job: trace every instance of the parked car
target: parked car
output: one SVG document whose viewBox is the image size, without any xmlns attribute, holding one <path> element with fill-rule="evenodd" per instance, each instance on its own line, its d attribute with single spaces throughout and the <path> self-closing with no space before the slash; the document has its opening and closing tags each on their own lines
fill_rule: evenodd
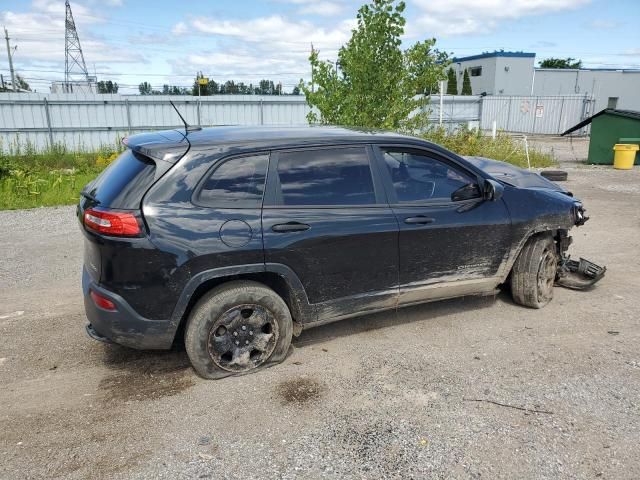
<svg viewBox="0 0 640 480">
<path fill-rule="evenodd" d="M 501 284 L 509 285 L 515 303 L 539 309 L 551 300 L 558 269 L 571 240 L 567 231 L 586 220 L 582 205 L 569 192 L 536 174 L 504 163 L 480 158 L 463 158 L 432 143 L 406 136 L 327 127 L 285 128 L 218 127 L 196 131 L 168 131 L 130 136 L 120 157 L 83 190 L 77 213 L 86 242 L 82 286 L 90 336 L 139 349 L 168 349 L 183 330 L 186 350 L 195 370 L 205 378 L 219 378 L 283 361 L 293 337 L 306 328 L 341 319 L 441 299 L 471 295 L 493 295 Z"/>
</svg>

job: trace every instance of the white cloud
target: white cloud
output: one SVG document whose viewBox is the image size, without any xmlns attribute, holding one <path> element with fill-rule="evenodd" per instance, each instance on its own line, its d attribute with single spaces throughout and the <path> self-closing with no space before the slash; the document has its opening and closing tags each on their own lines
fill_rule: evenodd
<svg viewBox="0 0 640 480">
<path fill-rule="evenodd" d="M 175 35 L 182 35 L 188 31 L 188 29 L 186 23 L 181 21 L 174 25 L 172 29 L 172 33 Z"/>
<path fill-rule="evenodd" d="M 307 15 L 326 16 L 330 17 L 342 13 L 344 6 L 339 3 L 331 1 L 325 1 L 303 0 L 294 2 L 302 6 L 297 11 L 298 14 L 303 15 Z"/>
<path fill-rule="evenodd" d="M 443 0 L 410 0 L 417 9 L 419 13 L 416 19 L 409 19 L 407 32 L 408 36 L 449 36 L 471 34 L 486 33 L 496 29 L 501 21 L 574 9 L 587 4 L 591 0 Z"/>
<path fill-rule="evenodd" d="M 30 9 L 25 12 L 17 12 L 8 9 L 0 12 L 0 23 L 7 28 L 12 44 L 18 47 L 14 55 L 14 68 L 31 84 L 37 86 L 38 90 L 47 90 L 51 80 L 61 80 L 64 76 L 65 54 L 65 3 L 57 0 L 33 0 Z M 99 71 L 108 71 L 115 63 L 142 63 L 146 61 L 143 55 L 135 51 L 123 55 L 122 49 L 111 44 L 108 39 L 102 39 L 93 34 L 97 26 L 104 24 L 105 17 L 97 15 L 84 4 L 74 2 L 72 6 L 75 21 L 88 70 L 91 74 L 95 68 Z"/>
<path fill-rule="evenodd" d="M 291 21 L 278 14 L 266 17 L 260 17 L 248 20 L 221 20 L 205 17 L 192 19 L 191 24 L 195 31 L 225 37 L 232 37 L 239 40 L 262 44 L 266 47 L 286 48 L 290 51 L 309 51 L 312 42 L 316 48 L 337 49 L 348 40 L 353 23 L 351 20 L 338 22 L 334 28 L 323 28 L 307 21 Z"/>
</svg>

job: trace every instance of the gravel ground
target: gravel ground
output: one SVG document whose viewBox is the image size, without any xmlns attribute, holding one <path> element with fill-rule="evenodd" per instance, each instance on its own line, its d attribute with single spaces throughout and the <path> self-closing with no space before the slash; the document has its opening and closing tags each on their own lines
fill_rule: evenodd
<svg viewBox="0 0 640 480">
<path fill-rule="evenodd" d="M 590 293 L 556 289 L 556 299 L 542 311 L 515 306 L 505 292 L 492 298 L 459 299 L 349 320 L 303 332 L 285 363 L 252 375 L 211 382 L 194 375 L 184 351 L 139 352 L 93 342 L 85 336 L 80 284 L 82 242 L 72 207 L 0 212 L 0 339 L 0 478 L 507 478 L 571 478 L 640 479 L 640 459 L 636 453 L 640 430 L 639 276 L 640 170 L 625 172 L 603 167 L 569 166 L 568 187 L 584 200 L 592 220 L 574 232 L 573 252 L 608 266 L 607 277 Z"/>
</svg>

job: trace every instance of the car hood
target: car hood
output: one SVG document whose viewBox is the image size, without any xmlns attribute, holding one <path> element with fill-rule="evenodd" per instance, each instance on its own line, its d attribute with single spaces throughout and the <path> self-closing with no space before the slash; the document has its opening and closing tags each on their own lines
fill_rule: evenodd
<svg viewBox="0 0 640 480">
<path fill-rule="evenodd" d="M 543 177 L 538 173 L 515 166 L 508 163 L 477 156 L 466 156 L 465 159 L 471 163 L 496 179 L 505 183 L 519 188 L 551 190 L 571 195 L 568 191 L 559 185 Z"/>
</svg>

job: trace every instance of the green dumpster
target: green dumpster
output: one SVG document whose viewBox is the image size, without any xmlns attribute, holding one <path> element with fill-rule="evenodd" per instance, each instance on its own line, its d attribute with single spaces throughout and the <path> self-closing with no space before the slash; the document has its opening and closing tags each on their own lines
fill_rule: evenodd
<svg viewBox="0 0 640 480">
<path fill-rule="evenodd" d="M 640 112 L 636 111 L 625 110 L 605 109 L 576 125 L 562 134 L 565 135 L 581 128 L 591 123 L 591 132 L 588 156 L 588 163 L 613 165 L 614 150 L 613 149 L 614 145 L 624 143 L 629 144 L 640 143 Z M 640 155 L 636 152 L 635 165 L 640 164 Z"/>
</svg>

